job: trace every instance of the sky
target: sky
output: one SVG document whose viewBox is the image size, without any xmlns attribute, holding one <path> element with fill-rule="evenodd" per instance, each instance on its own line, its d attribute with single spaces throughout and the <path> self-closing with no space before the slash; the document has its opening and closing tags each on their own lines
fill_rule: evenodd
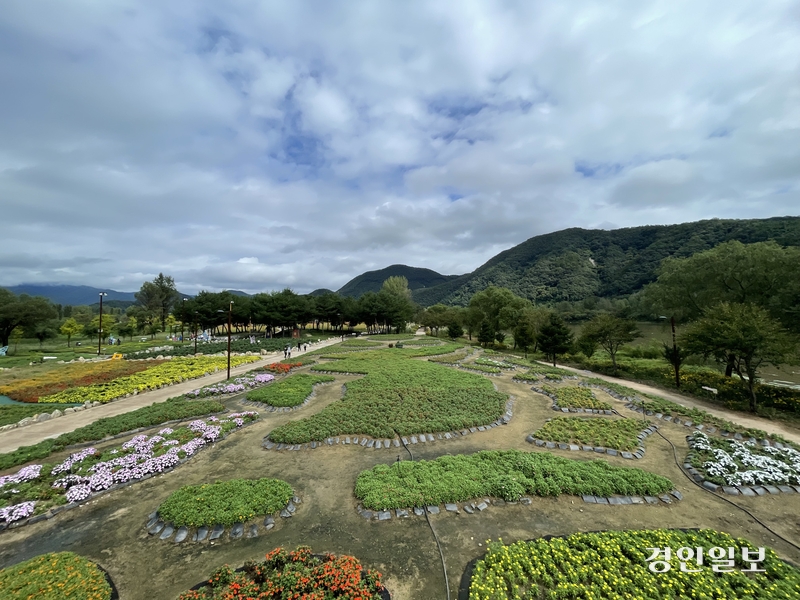
<svg viewBox="0 0 800 600">
<path fill-rule="evenodd" d="M 235 289 L 247 291 L 337 289 L 362 272 L 401 263 L 455 275 L 472 271 L 497 253 L 533 236 L 570 227 L 604 229 L 720 218 L 756 218 L 800 214 L 800 1 L 581 1 L 300 1 L 4 0 L 0 24 L 0 285 L 63 282 L 132 292 L 161 272 L 173 276 L 180 291 Z"/>
</svg>

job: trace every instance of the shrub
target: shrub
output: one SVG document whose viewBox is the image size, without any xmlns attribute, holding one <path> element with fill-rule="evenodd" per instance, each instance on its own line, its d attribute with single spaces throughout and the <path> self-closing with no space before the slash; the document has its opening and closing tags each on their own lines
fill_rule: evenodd
<svg viewBox="0 0 800 600">
<path fill-rule="evenodd" d="M 549 441 L 607 447 L 625 451 L 633 450 L 639 446 L 637 435 L 650 423 L 632 419 L 616 419 L 588 417 L 556 417 L 548 422 L 541 428 L 532 434 L 536 438 Z"/>
<path fill-rule="evenodd" d="M 96 564 L 71 552 L 61 552 L 41 555 L 13 566 L 0 570 L 0 588 L 3 600 L 28 600 L 34 598 L 38 600 L 107 600 L 111 598 L 112 590 L 104 574 Z"/>
</svg>

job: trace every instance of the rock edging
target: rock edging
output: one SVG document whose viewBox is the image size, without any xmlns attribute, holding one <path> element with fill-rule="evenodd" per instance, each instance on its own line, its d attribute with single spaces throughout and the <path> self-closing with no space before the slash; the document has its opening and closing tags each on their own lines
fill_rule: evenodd
<svg viewBox="0 0 800 600">
<path fill-rule="evenodd" d="M 580 444 L 557 442 L 535 438 L 531 433 L 526 438 L 526 442 L 548 449 L 559 449 L 563 450 L 592 452 L 604 454 L 611 456 L 619 456 L 625 459 L 641 459 L 645 453 L 645 448 L 643 444 L 644 439 L 649 436 L 654 434 L 658 428 L 655 424 L 651 424 L 640 432 L 637 436 L 640 443 L 639 447 L 634 451 L 625 451 L 599 446 L 593 446 Z"/>
</svg>

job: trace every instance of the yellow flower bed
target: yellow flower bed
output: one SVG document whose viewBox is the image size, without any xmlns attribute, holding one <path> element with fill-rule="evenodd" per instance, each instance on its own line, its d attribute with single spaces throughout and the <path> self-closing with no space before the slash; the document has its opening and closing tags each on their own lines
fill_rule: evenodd
<svg viewBox="0 0 800 600">
<path fill-rule="evenodd" d="M 142 372 L 116 379 L 106 383 L 77 387 L 41 398 L 39 402 L 56 403 L 82 403 L 88 401 L 105 403 L 128 394 L 145 392 L 166 385 L 171 385 L 185 380 L 199 377 L 227 367 L 227 357 L 199 357 L 195 358 L 174 359 Z M 231 356 L 231 368 L 259 360 L 259 356 Z"/>
<path fill-rule="evenodd" d="M 4 600 L 28 600 L 34 598 L 38 600 L 107 600 L 111 598 L 112 590 L 103 573 L 96 564 L 71 552 L 61 552 L 42 555 L 0 571 L 0 591 Z"/>
</svg>

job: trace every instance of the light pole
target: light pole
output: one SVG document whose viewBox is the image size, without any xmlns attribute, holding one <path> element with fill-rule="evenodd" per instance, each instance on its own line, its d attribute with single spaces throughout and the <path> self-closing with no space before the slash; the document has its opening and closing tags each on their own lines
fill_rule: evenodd
<svg viewBox="0 0 800 600">
<path fill-rule="evenodd" d="M 227 379 L 230 379 L 230 370 L 231 348 L 231 338 L 232 316 L 232 306 L 234 302 L 231 300 L 229 305 L 228 316 L 228 329 L 227 352 Z M 221 309 L 216 312 L 225 313 Z"/>
<path fill-rule="evenodd" d="M 103 331 L 102 327 L 103 305 L 103 297 L 108 295 L 104 292 L 99 292 L 100 303 L 99 314 L 99 321 L 98 344 L 98 351 L 97 353 L 99 357 L 101 353 L 101 347 Z"/>
</svg>

